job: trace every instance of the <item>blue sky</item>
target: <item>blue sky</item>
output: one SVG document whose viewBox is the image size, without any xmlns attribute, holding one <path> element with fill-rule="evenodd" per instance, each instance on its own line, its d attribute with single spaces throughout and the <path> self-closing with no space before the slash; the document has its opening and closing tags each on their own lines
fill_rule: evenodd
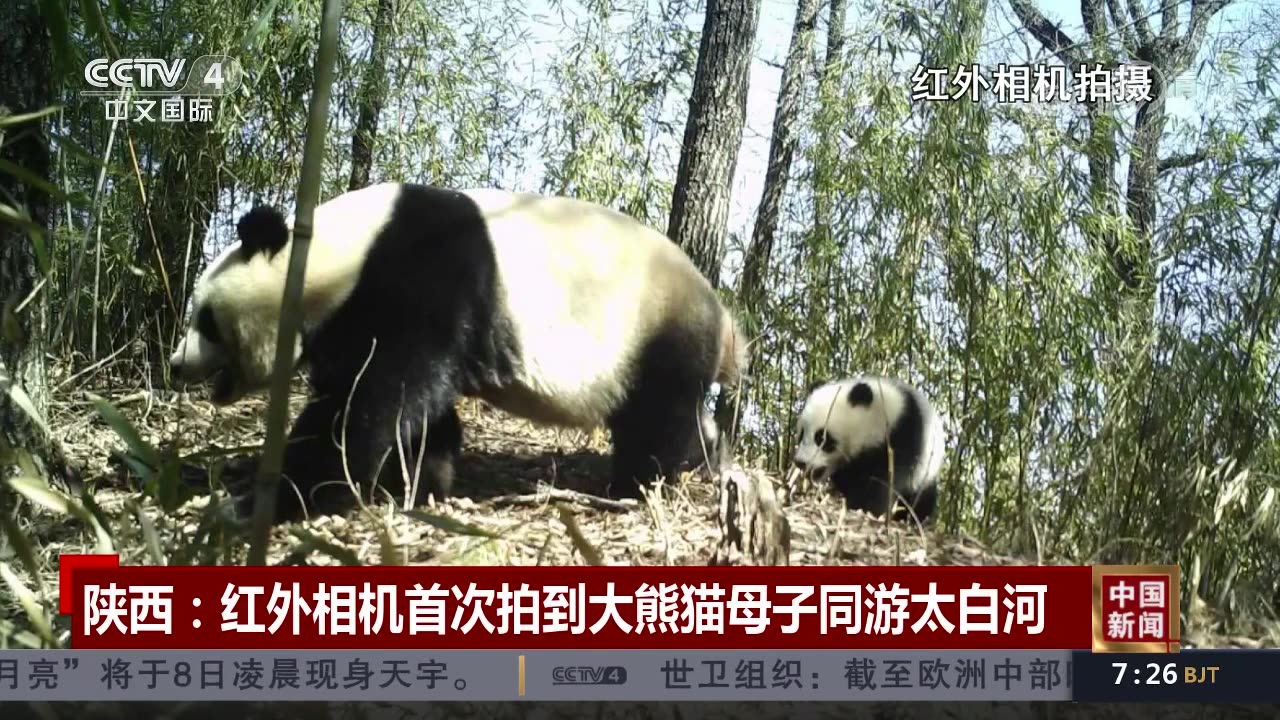
<svg viewBox="0 0 1280 720">
<path fill-rule="evenodd" d="M 787 51 L 795 12 L 796 0 L 763 0 L 751 75 L 746 126 L 733 189 L 729 225 L 731 231 L 749 233 L 762 188 L 777 91 L 781 75 L 780 64 Z M 1000 47 L 1019 48 L 1024 41 L 1037 53 L 1041 48 L 1020 31 L 1006 0 L 992 0 L 988 6 L 984 51 L 998 52 Z M 1193 97 L 1174 97 L 1168 106 L 1175 123 L 1201 124 L 1203 109 L 1221 110 L 1220 104 L 1212 101 L 1212 94 L 1223 92 L 1223 88 L 1202 81 L 1192 87 Z M 1234 4 L 1218 15 L 1207 33 L 1206 48 L 1219 32 L 1244 29 L 1250 16 L 1269 0 L 1235 0 Z M 1079 42 L 1083 36 L 1078 0 L 1036 0 L 1037 7 Z M 539 38 L 534 55 L 520 74 L 532 73 L 536 77 L 543 74 L 555 46 L 549 35 L 558 34 L 563 41 L 569 31 L 561 27 L 548 27 L 535 22 L 533 36 Z M 528 7 L 531 15 L 540 15 L 553 25 L 557 23 L 562 11 L 549 9 L 544 0 L 539 0 Z M 860 0 L 853 0 L 847 9 L 849 28 L 855 28 L 864 13 Z M 825 7 L 819 18 L 818 48 L 825 42 L 826 16 Z M 1189 15 L 1190 0 L 1170 0 L 1180 4 L 1183 28 Z M 702 12 L 695 12 L 687 20 L 692 29 L 701 29 Z M 1161 7 L 1161 0 L 1138 0 L 1152 11 Z M 540 174 L 540 168 L 529 167 L 529 181 Z M 1159 16 L 1157 12 L 1151 21 L 1158 28 Z M 1000 55 L 1010 60 L 1017 56 Z"/>
<path fill-rule="evenodd" d="M 748 237 L 762 190 L 778 86 L 794 20 L 796 0 L 763 0 L 751 72 L 746 125 L 732 190 L 729 230 Z M 572 39 L 574 16 L 582 13 L 580 0 L 557 0 L 561 7 L 553 8 L 549 0 L 534 0 L 526 6 L 526 15 L 536 18 L 529 26 L 532 54 L 512 48 L 511 58 L 524 58 L 513 63 L 512 79 L 520 84 L 546 84 L 550 67 L 567 41 Z M 981 60 L 984 64 L 1002 60 L 1017 62 L 1023 46 L 1039 53 L 1039 45 L 1020 30 L 1006 0 L 989 0 Z M 1223 96 L 1234 90 L 1218 78 L 1191 84 L 1192 97 L 1173 97 L 1167 106 L 1172 119 L 1166 136 L 1165 153 L 1173 149 L 1172 133 L 1178 123 L 1197 128 L 1203 121 L 1204 111 L 1222 112 Z M 1251 15 L 1275 0 L 1236 0 L 1211 23 L 1201 58 L 1205 58 L 1215 37 L 1224 32 L 1245 32 Z M 1083 37 L 1078 0 L 1034 0 L 1038 8 L 1078 41 Z M 537 190 L 542 179 L 544 162 L 535 143 L 526 156 L 526 167 L 519 177 L 507 179 L 514 189 Z M 849 0 L 847 25 L 852 32 L 866 16 L 865 6 L 884 7 L 883 0 Z M 687 104 L 668 101 L 668 119 L 682 132 Z M 686 18 L 688 28 L 699 31 L 704 18 L 700 7 Z M 825 45 L 826 11 L 820 12 L 816 45 L 820 49 Z M 1168 0 L 1179 4 L 1185 27 L 1191 0 Z M 1154 11 L 1164 0 L 1136 0 Z M 679 142 L 679 136 L 667 138 L 670 143 Z M 1158 13 L 1151 19 L 1158 27 Z M 909 85 L 904 82 L 903 92 L 909 92 Z M 1126 163 L 1121 160 L 1121 178 Z"/>
<path fill-rule="evenodd" d="M 757 59 L 753 66 L 748 108 L 748 122 L 734 190 L 734 200 L 730 223 L 732 228 L 749 227 L 762 190 L 764 168 L 767 161 L 769 136 L 781 71 L 762 62 L 760 57 L 779 62 L 785 55 L 794 19 L 795 0 L 764 0 L 757 43 Z M 1006 44 L 1020 41 L 1024 36 L 1035 52 L 1041 48 L 1022 31 L 1005 0 L 991 0 L 988 9 L 984 43 L 991 43 L 994 49 L 997 39 Z M 1035 0 L 1035 4 L 1045 16 L 1055 21 L 1078 43 L 1084 36 L 1078 0 Z M 1168 105 L 1169 113 L 1183 122 L 1199 124 L 1202 112 L 1207 106 L 1205 88 L 1199 87 L 1196 98 L 1174 98 Z M 1236 27 L 1265 0 L 1239 1 L 1219 14 L 1206 36 L 1210 38 L 1222 27 Z M 849 8 L 849 24 L 857 23 L 857 0 Z M 1159 0 L 1138 0 L 1153 10 L 1161 6 Z M 1189 0 L 1180 3 L 1184 19 L 1189 15 Z M 825 12 L 819 25 L 825 30 Z M 1158 27 L 1159 15 L 1151 20 Z"/>
</svg>

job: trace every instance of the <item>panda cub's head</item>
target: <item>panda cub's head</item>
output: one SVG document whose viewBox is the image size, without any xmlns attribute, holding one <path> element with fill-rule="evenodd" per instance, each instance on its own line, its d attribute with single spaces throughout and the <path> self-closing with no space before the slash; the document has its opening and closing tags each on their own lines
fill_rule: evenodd
<svg viewBox="0 0 1280 720">
<path fill-rule="evenodd" d="M 817 482 L 823 482 L 846 461 L 870 449 L 885 443 L 902 413 L 904 401 L 903 392 L 897 383 L 887 378 L 867 376 L 858 378 L 815 384 L 807 397 L 798 419 L 794 466 Z"/>
</svg>

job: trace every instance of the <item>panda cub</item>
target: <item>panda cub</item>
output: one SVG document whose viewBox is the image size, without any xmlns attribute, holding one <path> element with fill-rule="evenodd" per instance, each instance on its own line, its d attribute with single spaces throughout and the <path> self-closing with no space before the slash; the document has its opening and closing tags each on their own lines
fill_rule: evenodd
<svg viewBox="0 0 1280 720">
<path fill-rule="evenodd" d="M 340 513 L 352 503 L 348 478 L 367 496 L 375 483 L 394 496 L 414 476 L 441 501 L 448 497 L 463 436 L 455 402 L 462 396 L 477 397 L 513 415 L 546 425 L 611 430 L 615 490 L 701 465 L 706 451 L 718 458 L 721 444 L 703 405 L 710 385 L 735 385 L 747 358 L 737 322 L 690 259 L 667 236 L 615 210 L 582 200 L 488 189 L 453 190 L 414 184 L 383 183 L 342 194 L 316 207 L 303 291 L 303 328 L 295 343 L 295 364 L 306 366 L 312 390 L 309 402 L 295 422 L 286 448 L 276 521 L 295 519 L 304 508 L 314 514 Z M 240 217 L 237 242 L 218 257 L 195 284 L 190 329 L 170 360 L 174 375 L 183 382 L 212 381 L 212 402 L 227 405 L 269 385 L 293 227 L 275 207 L 259 206 Z"/>
<path fill-rule="evenodd" d="M 889 492 L 890 477 L 897 495 L 922 523 L 932 515 L 936 505 L 937 483 L 943 458 L 945 437 L 941 418 L 921 390 L 894 378 L 869 375 L 836 381 L 817 383 L 812 387 L 798 419 L 793 473 L 805 474 L 819 482 L 829 479 L 833 487 L 845 497 L 848 507 L 884 516 L 896 497 Z M 910 520 L 913 513 L 902 507 L 893 516 L 895 520 Z M 889 475 L 889 446 L 893 449 L 893 475 Z"/>
</svg>

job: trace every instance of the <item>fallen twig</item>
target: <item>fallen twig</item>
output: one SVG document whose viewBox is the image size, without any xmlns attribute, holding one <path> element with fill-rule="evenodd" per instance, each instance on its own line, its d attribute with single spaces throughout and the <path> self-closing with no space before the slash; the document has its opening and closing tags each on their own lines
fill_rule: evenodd
<svg viewBox="0 0 1280 720">
<path fill-rule="evenodd" d="M 530 506 L 543 505 L 555 502 L 566 502 L 581 505 L 600 510 L 629 512 L 640 508 L 639 500 L 629 499 L 615 500 L 561 488 L 550 488 L 529 494 L 511 494 L 498 496 L 488 499 L 493 506 Z"/>
</svg>

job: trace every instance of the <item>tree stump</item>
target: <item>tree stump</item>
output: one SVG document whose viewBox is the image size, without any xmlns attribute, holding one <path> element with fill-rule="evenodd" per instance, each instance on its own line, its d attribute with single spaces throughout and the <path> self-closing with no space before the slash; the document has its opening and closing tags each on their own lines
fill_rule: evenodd
<svg viewBox="0 0 1280 720">
<path fill-rule="evenodd" d="M 789 523 L 776 497 L 772 481 L 764 474 L 743 469 L 735 464 L 724 467 L 718 478 L 719 511 L 718 516 L 720 539 L 710 564 L 715 565 L 789 565 L 790 535 Z"/>
</svg>

